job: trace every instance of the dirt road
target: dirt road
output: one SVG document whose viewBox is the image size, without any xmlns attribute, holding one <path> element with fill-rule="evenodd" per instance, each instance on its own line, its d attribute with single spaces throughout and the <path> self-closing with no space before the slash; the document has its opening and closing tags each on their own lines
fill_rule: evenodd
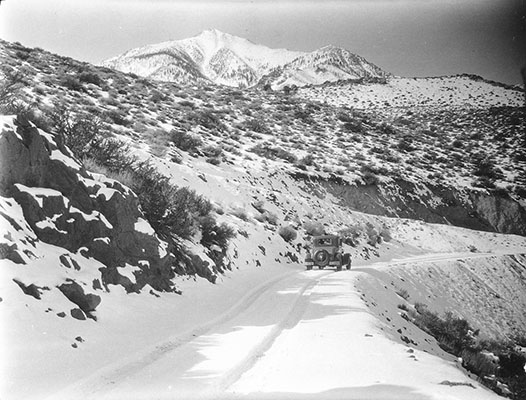
<svg viewBox="0 0 526 400">
<path fill-rule="evenodd" d="M 353 270 L 337 272 L 333 270 L 289 271 L 253 289 L 230 309 L 215 319 L 178 337 L 113 364 L 56 394 L 51 398 L 122 399 L 234 398 L 262 398 L 431 399 L 472 399 L 499 398 L 468 378 L 453 362 L 409 346 L 386 335 L 378 318 L 366 305 L 361 294 L 355 287 L 355 281 L 370 269 L 387 267 L 389 263 L 377 263 Z M 434 254 L 406 260 L 397 260 L 393 263 L 423 263 L 432 261 L 489 256 L 482 254 Z M 439 385 L 442 381 L 459 382 L 456 386 Z"/>
</svg>

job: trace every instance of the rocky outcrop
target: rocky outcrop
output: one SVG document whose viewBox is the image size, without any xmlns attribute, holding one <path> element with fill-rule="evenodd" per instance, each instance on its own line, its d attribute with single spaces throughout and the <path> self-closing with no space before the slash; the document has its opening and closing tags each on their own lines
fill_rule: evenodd
<svg viewBox="0 0 526 400">
<path fill-rule="evenodd" d="M 442 223 L 479 230 L 513 234 L 526 235 L 526 209 L 518 202 L 504 192 L 472 189 L 457 189 L 451 186 L 444 186 L 410 182 L 402 179 L 395 179 L 388 183 L 381 183 L 368 185 L 352 184 L 336 176 L 331 179 L 325 179 L 296 172 L 293 177 L 306 183 L 305 189 L 319 194 L 328 193 L 338 199 L 340 204 L 354 210 L 366 213 L 391 217 L 417 219 L 432 223 Z"/>
<path fill-rule="evenodd" d="M 21 208 L 26 222 L 40 241 L 64 248 L 72 253 L 79 253 L 87 258 L 92 257 L 106 266 L 101 271 L 102 285 L 107 288 L 111 284 L 120 284 L 129 292 L 139 292 L 146 284 L 159 291 L 175 291 L 173 283 L 175 259 L 168 244 L 159 239 L 141 212 L 137 196 L 128 188 L 116 181 L 87 171 L 74 159 L 68 149 L 63 146 L 57 138 L 38 129 L 30 123 L 13 117 L 3 117 L 0 121 L 0 191 L 3 196 L 12 197 Z M 4 244 L 0 252 L 0 256 L 20 263 L 24 262 L 23 255 L 9 244 Z M 79 266 L 63 255 L 59 262 L 66 268 L 77 269 Z M 92 310 L 70 299 L 87 315 Z M 119 271 L 133 266 L 133 272 L 122 275 Z M 69 298 L 67 287 L 63 285 L 60 290 Z"/>
</svg>

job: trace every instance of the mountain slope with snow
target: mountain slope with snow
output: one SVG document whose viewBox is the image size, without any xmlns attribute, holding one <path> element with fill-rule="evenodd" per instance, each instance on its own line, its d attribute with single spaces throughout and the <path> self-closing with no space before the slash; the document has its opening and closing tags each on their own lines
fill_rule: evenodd
<svg viewBox="0 0 526 400">
<path fill-rule="evenodd" d="M 194 37 L 186 39 L 161 43 L 131 50 L 119 56 L 104 61 L 103 65 L 125 72 L 129 72 L 159 80 L 183 83 L 194 83 L 191 79 L 197 77 L 199 82 L 207 79 L 213 82 L 230 86 L 253 86 L 267 70 L 290 61 L 303 53 L 282 49 L 273 49 L 260 45 L 255 44 L 245 39 L 221 32 L 214 29 L 205 31 Z M 165 70 L 169 67 L 174 72 L 159 74 L 158 70 Z"/>
<path fill-rule="evenodd" d="M 328 46 L 310 53 L 269 48 L 214 29 L 205 31 L 195 37 L 151 45 L 131 50 L 103 62 L 104 66 L 154 79 L 182 83 L 202 82 L 207 79 L 217 84 L 241 87 L 253 86 L 269 73 L 273 78 L 264 80 L 274 86 L 315 84 L 342 79 L 356 79 L 387 76 L 381 69 L 369 63 L 362 57 L 355 55 L 344 49 Z"/>
<path fill-rule="evenodd" d="M 338 107 L 344 106 L 362 109 L 405 109 L 409 108 L 424 109 L 429 107 L 438 108 L 484 108 L 504 106 L 521 107 L 524 103 L 524 92 L 517 88 L 485 80 L 478 76 L 464 74 L 464 75 L 421 78 L 390 77 L 385 83 L 371 82 L 367 83 L 345 82 L 329 83 L 325 85 L 308 87 L 299 89 L 298 94 L 307 99 L 325 102 Z"/>
<path fill-rule="evenodd" d="M 418 107 L 412 100 L 359 110 L 310 99 L 300 88 L 297 94 L 211 85 L 185 87 L 143 79 L 14 44 L 0 42 L 2 70 L 24 68 L 25 76 L 18 100 L 35 107 L 29 115 L 40 128 L 17 129 L 13 116 L 3 117 L 1 154 L 13 168 L 0 168 L 0 180 L 18 189 L 3 192 L 0 207 L 0 330 L 0 397 L 12 400 L 37 399 L 264 398 L 317 399 L 497 399 L 451 354 L 445 352 L 437 340 L 411 320 L 419 302 L 440 315 L 447 311 L 466 320 L 482 339 L 509 340 L 516 334 L 525 337 L 526 270 L 524 112 L 514 101 L 518 91 L 502 88 L 499 108 L 483 104 L 495 86 L 478 84 L 472 79 L 442 82 L 478 99 L 472 108 L 441 100 L 447 90 L 437 92 L 414 83 L 410 90 L 436 100 L 430 107 Z M 235 232 L 224 252 L 227 262 L 219 271 L 202 241 L 202 231 L 181 242 L 201 258 L 188 258 L 215 276 L 214 284 L 176 263 L 165 266 L 154 227 L 139 218 L 142 209 L 114 206 L 120 194 L 134 202 L 135 195 L 114 179 L 104 177 L 112 171 L 88 157 L 76 160 L 60 142 L 57 127 L 49 118 L 54 113 L 84 122 L 96 121 L 104 138 L 111 138 L 139 160 L 146 161 L 174 185 L 189 188 L 210 201 L 212 216 Z M 345 239 L 344 250 L 353 256 L 351 271 L 305 270 L 303 263 L 310 240 L 316 232 L 337 233 Z M 103 257 L 123 244 L 128 244 L 120 266 Z M 125 240 L 130 236 L 157 244 L 150 255 L 139 254 L 144 247 Z M 244 65 L 223 69 L 220 55 L 212 63 L 228 78 Z M 86 294 L 86 303 L 61 291 L 63 284 Z M 33 149 L 48 161 L 35 164 L 24 148 Z M 61 186 L 47 187 L 43 177 L 61 180 Z M 94 318 L 78 319 L 83 313 L 74 299 Z M 168 251 L 177 256 L 183 250 L 176 246 Z M 164 282 L 178 291 L 163 290 Z M 371 82 L 356 87 L 374 88 Z"/>
<path fill-rule="evenodd" d="M 359 81 L 376 80 L 384 81 L 390 75 L 361 56 L 352 53 L 347 50 L 333 46 L 326 46 L 324 47 L 299 57 L 289 63 L 270 72 L 267 77 L 263 77 L 263 83 L 269 83 L 273 89 L 280 89 L 286 86 L 294 86 L 319 85 L 328 82 L 351 80 Z"/>
</svg>

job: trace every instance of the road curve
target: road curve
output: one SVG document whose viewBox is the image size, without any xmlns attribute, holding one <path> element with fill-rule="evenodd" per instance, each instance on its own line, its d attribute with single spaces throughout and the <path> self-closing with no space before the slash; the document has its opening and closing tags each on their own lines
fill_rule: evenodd
<svg viewBox="0 0 526 400">
<path fill-rule="evenodd" d="M 424 353 L 419 355 L 420 365 L 407 362 L 407 347 L 388 339 L 376 327 L 377 321 L 367 308 L 354 285 L 355 278 L 370 268 L 384 268 L 392 264 L 433 262 L 455 259 L 495 256 L 500 254 L 461 253 L 455 254 L 434 254 L 373 264 L 354 270 L 337 272 L 333 270 L 289 271 L 263 283 L 250 291 L 227 311 L 207 323 L 124 360 L 120 360 L 53 395 L 51 399 L 144 399 L 159 398 L 210 399 L 254 396 L 265 398 L 264 393 L 321 393 L 325 397 L 363 398 L 364 393 L 360 388 L 368 387 L 372 398 L 427 398 L 411 389 L 416 376 L 423 382 L 433 381 L 430 372 L 451 381 L 465 378 L 460 370 L 444 363 L 441 359 Z M 495 398 L 485 392 L 477 391 L 477 399 Z M 390 358 L 390 363 L 385 362 L 386 353 Z M 347 386 L 353 389 L 349 392 L 344 390 Z"/>
</svg>

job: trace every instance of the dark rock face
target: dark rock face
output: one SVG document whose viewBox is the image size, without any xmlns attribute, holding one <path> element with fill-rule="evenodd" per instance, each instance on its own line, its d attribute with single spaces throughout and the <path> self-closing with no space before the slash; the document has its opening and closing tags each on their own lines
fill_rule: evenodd
<svg viewBox="0 0 526 400">
<path fill-rule="evenodd" d="M 472 229 L 522 235 L 526 235 L 526 209 L 508 195 L 490 191 L 480 190 L 458 190 L 452 187 L 418 184 L 400 179 L 395 179 L 390 184 L 368 185 L 352 185 L 342 180 L 327 180 L 317 179 L 304 175 L 296 174 L 292 177 L 306 181 L 306 190 L 315 191 L 321 194 L 325 191 L 333 195 L 340 200 L 340 204 L 348 207 L 353 210 L 383 216 L 417 219 L 432 223 L 443 223 Z"/>
<path fill-rule="evenodd" d="M 75 161 L 68 149 L 62 146 L 58 138 L 41 131 L 28 122 L 12 119 L 13 123 L 0 125 L 0 194 L 13 198 L 21 206 L 25 219 L 39 240 L 64 248 L 73 253 L 80 252 L 87 257 L 92 257 L 106 266 L 101 274 L 102 285 L 107 289 L 109 284 L 121 284 L 129 292 L 137 292 L 147 284 L 158 291 L 175 291 L 172 281 L 175 261 L 171 248 L 159 239 L 142 214 L 137 196 L 128 188 L 118 182 L 97 174 L 91 174 Z M 119 274 L 118 267 L 137 266 L 135 281 Z M 23 262 L 14 249 L 2 248 L 0 252 L 3 257 Z M 73 259 L 63 256 L 59 260 L 64 267 L 77 270 L 81 267 Z M 91 311 L 78 305 L 85 312 Z"/>
</svg>

